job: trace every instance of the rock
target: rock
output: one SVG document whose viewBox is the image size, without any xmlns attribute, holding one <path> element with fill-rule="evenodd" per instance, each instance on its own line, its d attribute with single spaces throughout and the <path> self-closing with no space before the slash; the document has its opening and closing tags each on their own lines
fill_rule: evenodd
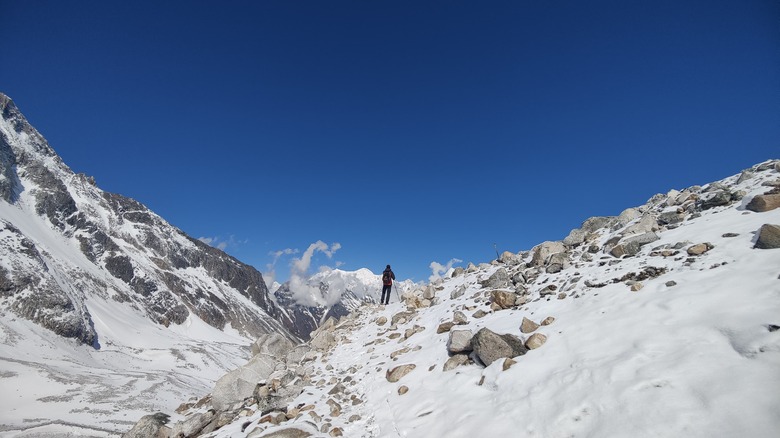
<svg viewBox="0 0 780 438">
<path fill-rule="evenodd" d="M 188 417 L 183 421 L 176 424 L 171 430 L 171 436 L 177 437 L 180 436 L 189 437 L 194 436 L 198 436 L 203 429 L 215 418 L 215 411 L 210 410 L 206 412 L 193 415 Z"/>
<path fill-rule="evenodd" d="M 629 226 L 623 231 L 623 236 L 638 235 L 651 233 L 658 229 L 658 222 L 652 215 L 647 214 L 642 216 L 640 220 L 636 223 Z"/>
<path fill-rule="evenodd" d="M 252 355 L 265 354 L 282 361 L 286 359 L 288 352 L 296 346 L 292 341 L 278 333 L 272 333 L 270 334 L 264 334 L 258 337 L 256 341 L 251 346 Z"/>
<path fill-rule="evenodd" d="M 553 284 L 551 284 L 543 288 L 540 292 L 540 296 L 543 297 L 547 295 L 554 295 L 556 290 L 557 290 L 557 286 Z"/>
<path fill-rule="evenodd" d="M 567 294 L 563 292 L 562 292 L 558 294 L 557 298 L 558 300 L 562 300 L 566 298 L 567 296 Z"/>
<path fill-rule="evenodd" d="M 536 323 L 529 319 L 525 317 L 524 316 L 520 327 L 521 332 L 527 334 L 527 333 L 531 333 L 538 329 L 540 325 Z"/>
<path fill-rule="evenodd" d="M 478 309 L 473 315 L 472 313 L 472 317 L 477 318 L 475 319 L 480 319 L 487 315 L 487 314 L 488 313 L 481 309 Z"/>
<path fill-rule="evenodd" d="M 659 214 L 658 221 L 661 224 L 668 225 L 675 224 L 679 223 L 683 221 L 685 217 L 685 211 L 670 211 Z"/>
<path fill-rule="evenodd" d="M 474 264 L 470 262 L 467 266 L 466 271 L 468 273 L 473 273 L 478 271 L 478 268 Z"/>
<path fill-rule="evenodd" d="M 275 371 L 276 367 L 279 362 L 269 356 L 263 355 L 256 355 L 248 363 L 230 372 L 219 379 L 216 383 L 212 393 L 212 406 L 218 411 L 224 411 L 230 408 L 234 404 L 240 402 L 253 395 L 258 382 L 265 380 Z"/>
<path fill-rule="evenodd" d="M 670 287 L 676 286 L 678 284 L 674 281 L 667 281 L 665 284 L 665 286 Z"/>
<path fill-rule="evenodd" d="M 497 269 L 487 280 L 480 282 L 483 288 L 490 288 L 495 289 L 508 288 L 510 283 L 510 279 L 508 273 L 504 267 Z"/>
<path fill-rule="evenodd" d="M 443 366 L 443 372 L 449 371 L 457 367 L 469 363 L 469 356 L 465 354 L 456 354 L 451 357 L 447 360 Z"/>
<path fill-rule="evenodd" d="M 430 285 L 426 287 L 423 293 L 423 299 L 426 300 L 432 300 L 434 299 L 436 295 L 436 291 L 434 286 Z"/>
<path fill-rule="evenodd" d="M 532 249 L 532 257 L 531 264 L 534 266 L 544 266 L 551 255 L 567 251 L 565 245 L 559 241 L 548 241 L 538 245 Z"/>
<path fill-rule="evenodd" d="M 562 252 L 564 253 L 557 253 L 550 256 L 546 262 L 547 266 L 545 270 L 548 273 L 557 273 L 571 266 L 571 262 L 569 259 L 568 253 Z"/>
<path fill-rule="evenodd" d="M 409 373 L 416 368 L 416 364 L 404 364 L 388 370 L 386 374 L 386 378 L 389 382 L 394 383 L 399 381 L 403 377 Z"/>
<path fill-rule="evenodd" d="M 451 354 L 464 353 L 472 351 L 472 343 L 473 333 L 469 330 L 455 330 L 450 332 L 447 344 L 447 351 Z"/>
<path fill-rule="evenodd" d="M 491 302 L 496 304 L 502 309 L 512 308 L 515 304 L 516 298 L 517 300 L 517 295 L 513 292 L 501 290 L 493 290 L 491 293 Z"/>
<path fill-rule="evenodd" d="M 314 349 L 321 352 L 325 352 L 331 350 L 336 343 L 336 338 L 332 331 L 326 330 L 316 331 L 309 343 L 309 345 Z"/>
<path fill-rule="evenodd" d="M 130 431 L 122 435 L 122 438 L 166 438 L 170 436 L 171 429 L 165 425 L 169 420 L 169 415 L 162 413 L 157 413 L 142 417 L 133 427 Z"/>
<path fill-rule="evenodd" d="M 758 212 L 756 213 L 761 213 L 779 208 L 780 208 L 780 194 L 771 194 L 767 195 L 762 195 L 754 196 L 750 201 L 746 207 L 748 210 Z"/>
<path fill-rule="evenodd" d="M 398 390 L 398 395 L 403 395 L 409 392 L 409 387 L 405 385 L 401 385 L 400 389 L 399 387 Z"/>
<path fill-rule="evenodd" d="M 501 255 L 498 260 L 503 263 L 509 266 L 514 266 L 522 263 L 522 258 L 518 255 L 509 251 L 504 251 Z"/>
<path fill-rule="evenodd" d="M 459 311 L 455 311 L 453 317 L 453 323 L 456 325 L 464 325 L 468 324 L 468 320 L 466 316 L 463 312 Z"/>
<path fill-rule="evenodd" d="M 716 189 L 716 191 L 707 194 L 707 196 L 703 198 L 699 201 L 699 209 L 705 210 L 720 206 L 729 205 L 732 201 L 732 193 L 725 189 Z"/>
<path fill-rule="evenodd" d="M 738 233 L 734 233 L 728 232 L 729 233 L 724 233 L 721 237 L 725 238 L 729 238 L 738 237 L 739 235 Z"/>
<path fill-rule="evenodd" d="M 758 235 L 754 248 L 763 249 L 771 249 L 780 248 L 780 225 L 764 224 L 758 231 L 757 235 Z"/>
<path fill-rule="evenodd" d="M 503 358 L 511 358 L 525 354 L 527 349 L 519 338 L 510 334 L 499 335 L 486 328 L 482 328 L 477 333 L 472 340 L 472 347 L 476 355 L 482 363 L 488 366 L 496 360 Z"/>
<path fill-rule="evenodd" d="M 643 284 L 640 282 L 636 282 L 632 284 L 631 283 L 630 290 L 635 292 L 640 290 L 643 288 Z"/>
<path fill-rule="evenodd" d="M 712 244 L 708 242 L 704 242 L 706 243 L 702 243 L 690 246 L 687 250 L 687 253 L 692 256 L 698 256 L 703 254 L 714 248 Z"/>
<path fill-rule="evenodd" d="M 440 324 L 437 329 L 437 334 L 446 333 L 444 332 L 449 332 L 455 324 L 453 323 L 455 322 L 447 322 Z"/>
<path fill-rule="evenodd" d="M 264 433 L 264 430 L 258 430 L 257 434 L 253 433 L 248 434 L 246 438 L 250 438 L 262 436 L 264 438 L 307 438 L 315 436 L 312 432 L 303 430 L 296 427 L 290 427 L 292 428 L 287 428 L 267 434 Z"/>
<path fill-rule="evenodd" d="M 465 285 L 461 285 L 454 289 L 449 297 L 453 300 L 458 298 L 464 295 L 466 290 L 467 289 Z"/>
<path fill-rule="evenodd" d="M 517 297 L 514 304 L 516 306 L 521 306 L 527 303 L 528 301 L 528 296 L 524 295 L 517 295 Z"/>
<path fill-rule="evenodd" d="M 385 325 L 388 321 L 388 319 L 384 316 L 379 316 L 381 317 L 377 318 L 376 323 L 377 325 L 381 326 Z"/>
<path fill-rule="evenodd" d="M 413 311 L 406 311 L 404 312 L 400 312 L 392 316 L 391 321 L 392 325 L 402 324 L 410 321 L 417 313 Z"/>
<path fill-rule="evenodd" d="M 518 362 L 514 360 L 509 358 L 505 358 L 504 362 L 502 367 L 503 371 L 506 371 Z"/>
<path fill-rule="evenodd" d="M 463 274 L 465 271 L 463 267 L 456 267 L 453 271 L 451 275 L 451 278 L 455 278 Z"/>
<path fill-rule="evenodd" d="M 343 435 L 343 430 L 339 427 L 334 427 L 329 433 L 330 436 L 333 437 L 342 437 Z"/>
<path fill-rule="evenodd" d="M 540 347 L 546 342 L 547 338 L 546 336 L 540 333 L 535 333 L 529 337 L 524 346 L 530 350 L 536 349 Z"/>
<path fill-rule="evenodd" d="M 541 322 L 541 323 L 542 326 L 546 326 L 552 324 L 555 320 L 555 318 L 551 316 L 550 316 L 546 318 Z"/>
</svg>

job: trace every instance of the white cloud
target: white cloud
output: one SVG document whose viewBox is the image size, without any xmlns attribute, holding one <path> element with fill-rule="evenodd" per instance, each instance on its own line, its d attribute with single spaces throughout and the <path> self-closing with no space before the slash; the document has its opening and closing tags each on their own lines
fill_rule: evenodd
<svg viewBox="0 0 780 438">
<path fill-rule="evenodd" d="M 461 261 L 463 260 L 452 258 L 445 266 L 437 262 L 433 261 L 429 266 L 432 271 L 432 275 L 429 277 L 429 281 L 433 282 L 440 278 L 442 274 L 444 274 L 451 270 L 454 264 L 463 262 Z"/>
<path fill-rule="evenodd" d="M 314 257 L 318 252 L 324 254 L 330 259 L 342 247 L 340 243 L 336 242 L 329 245 L 319 239 L 318 241 L 310 245 L 299 258 L 293 258 L 290 263 L 290 270 L 289 285 L 292 297 L 297 303 L 306 306 L 332 305 L 341 297 L 324 296 L 318 285 L 309 284 L 309 271 Z M 269 255 L 273 256 L 273 261 L 267 267 L 269 272 L 263 274 L 267 283 L 273 281 L 276 277 L 275 267 L 279 259 L 283 256 L 288 256 L 298 254 L 300 250 L 287 248 L 283 250 L 270 252 Z M 318 268 L 318 272 L 326 272 L 333 269 L 324 265 Z M 341 290 L 336 287 L 330 290 Z M 342 262 L 336 262 L 337 266 Z"/>
<path fill-rule="evenodd" d="M 224 251 L 230 247 L 236 247 L 248 243 L 248 239 L 242 240 L 236 239 L 234 235 L 230 235 L 227 239 L 223 239 L 221 236 L 209 237 L 199 237 L 198 240 L 206 244 Z"/>
</svg>

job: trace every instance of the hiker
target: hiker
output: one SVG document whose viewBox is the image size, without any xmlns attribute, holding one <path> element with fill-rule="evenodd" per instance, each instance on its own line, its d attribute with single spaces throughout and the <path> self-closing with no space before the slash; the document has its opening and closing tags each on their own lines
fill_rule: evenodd
<svg viewBox="0 0 780 438">
<path fill-rule="evenodd" d="M 380 300 L 380 304 L 389 304 L 390 295 L 392 287 L 393 281 L 395 278 L 395 276 L 389 264 L 388 264 L 383 272 L 382 279 L 383 282 L 382 295 Z"/>
</svg>

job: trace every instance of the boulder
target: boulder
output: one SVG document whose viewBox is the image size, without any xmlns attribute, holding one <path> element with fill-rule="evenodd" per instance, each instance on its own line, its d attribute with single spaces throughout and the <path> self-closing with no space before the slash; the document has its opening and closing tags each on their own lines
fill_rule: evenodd
<svg viewBox="0 0 780 438">
<path fill-rule="evenodd" d="M 692 256 L 702 255 L 715 247 L 709 242 L 704 242 L 706 243 L 702 243 L 690 246 L 687 250 L 687 253 Z"/>
<path fill-rule="evenodd" d="M 483 288 L 491 288 L 495 289 L 502 288 L 506 288 L 509 286 L 510 280 L 508 273 L 506 269 L 502 267 L 497 270 L 486 280 L 480 282 Z"/>
<path fill-rule="evenodd" d="M 729 205 L 732 201 L 732 193 L 726 189 L 716 189 L 708 194 L 699 201 L 699 207 L 701 210 L 705 210 L 720 206 Z"/>
<path fill-rule="evenodd" d="M 491 302 L 496 304 L 502 309 L 506 309 L 511 308 L 514 306 L 518 296 L 513 292 L 501 290 L 493 290 L 491 293 Z"/>
<path fill-rule="evenodd" d="M 674 210 L 676 211 L 670 211 L 661 213 L 658 217 L 658 223 L 665 225 L 673 225 L 682 222 L 685 218 L 685 211 L 680 211 Z"/>
<path fill-rule="evenodd" d="M 523 318 L 520 329 L 522 333 L 526 333 L 525 334 L 533 332 L 539 328 L 539 324 L 536 323 L 529 319 L 525 317 L 523 317 Z"/>
<path fill-rule="evenodd" d="M 466 353 L 472 351 L 472 347 L 471 343 L 474 335 L 470 330 L 455 330 L 450 332 L 449 338 L 447 342 L 447 350 L 449 354 Z"/>
<path fill-rule="evenodd" d="M 522 263 L 522 258 L 517 254 L 513 253 L 509 251 L 504 251 L 501 255 L 498 260 L 503 263 L 509 266 L 514 266 Z"/>
<path fill-rule="evenodd" d="M 467 289 L 465 285 L 463 285 L 456 287 L 451 293 L 450 298 L 454 300 L 464 295 L 466 290 Z"/>
<path fill-rule="evenodd" d="M 625 210 L 617 217 L 616 222 L 613 227 L 613 229 L 618 229 L 623 227 L 641 216 L 641 212 L 635 208 L 629 208 Z"/>
<path fill-rule="evenodd" d="M 756 212 L 764 212 L 780 208 L 780 194 L 766 194 L 764 195 L 757 195 L 747 204 L 746 209 Z"/>
<path fill-rule="evenodd" d="M 454 322 L 449 321 L 451 322 L 447 322 L 440 324 L 437 328 L 437 334 L 446 333 L 444 332 L 449 332 L 455 324 L 454 323 Z"/>
<path fill-rule="evenodd" d="M 451 275 L 451 278 L 454 278 L 460 276 L 461 274 L 462 276 L 465 271 L 463 267 L 456 267 L 453 271 Z"/>
<path fill-rule="evenodd" d="M 468 324 L 468 320 L 466 315 L 463 312 L 459 311 L 455 311 L 453 317 L 453 323 L 456 325 L 463 325 Z"/>
<path fill-rule="evenodd" d="M 242 401 L 247 398 L 252 396 L 258 383 L 265 380 L 275 371 L 276 367 L 279 362 L 268 356 L 262 355 L 256 355 L 248 363 L 237 369 L 230 372 L 219 379 L 216 383 L 212 393 L 212 406 L 219 411 L 224 411 L 230 408 L 234 404 Z"/>
<path fill-rule="evenodd" d="M 765 224 L 759 229 L 756 242 L 753 248 L 764 249 L 771 249 L 780 248 L 780 225 Z"/>
<path fill-rule="evenodd" d="M 387 317 L 383 316 L 381 316 L 375 321 L 377 325 L 382 326 L 388 322 L 388 321 Z"/>
<path fill-rule="evenodd" d="M 443 372 L 449 371 L 457 367 L 469 363 L 469 356 L 465 354 L 456 354 L 448 359 L 443 366 Z"/>
<path fill-rule="evenodd" d="M 309 345 L 314 349 L 321 352 L 329 351 L 336 343 L 336 338 L 334 334 L 330 331 L 326 330 L 316 331 L 315 334 L 309 342 Z"/>
<path fill-rule="evenodd" d="M 399 312 L 392 316 L 391 321 L 392 325 L 402 324 L 410 321 L 417 313 L 413 311 L 405 311 L 403 312 Z"/>
<path fill-rule="evenodd" d="M 624 236 L 628 236 L 638 234 L 643 234 L 650 233 L 658 229 L 658 221 L 652 215 L 646 214 L 641 217 L 639 221 L 627 227 L 622 233 Z"/>
<path fill-rule="evenodd" d="M 551 316 L 548 317 L 541 321 L 541 325 L 544 326 L 546 326 L 552 324 L 555 320 L 555 318 Z"/>
<path fill-rule="evenodd" d="M 386 374 L 386 378 L 389 382 L 394 383 L 399 381 L 403 377 L 408 374 L 416 368 L 416 364 L 404 364 L 388 370 Z"/>
<path fill-rule="evenodd" d="M 265 354 L 279 360 L 285 360 L 288 354 L 296 345 L 292 341 L 278 333 L 262 334 L 251 346 L 252 355 Z"/>
<path fill-rule="evenodd" d="M 563 252 L 554 254 L 549 257 L 546 263 L 547 267 L 546 268 L 546 273 L 557 273 L 571 266 L 571 263 L 569 259 L 568 253 Z"/>
<path fill-rule="evenodd" d="M 505 358 L 511 358 L 525 354 L 528 350 L 520 339 L 516 336 L 509 334 L 499 335 L 486 328 L 481 328 L 472 339 L 472 347 L 476 355 L 482 363 L 488 366 L 498 359 Z"/>
<path fill-rule="evenodd" d="M 130 431 L 122 435 L 122 438 L 166 438 L 170 436 L 171 429 L 165 425 L 169 420 L 169 415 L 162 413 L 157 413 L 142 417 L 133 427 Z"/>
<path fill-rule="evenodd" d="M 535 333 L 529 337 L 524 346 L 530 350 L 536 349 L 540 347 L 546 342 L 547 338 L 546 336 L 540 333 Z"/>
<path fill-rule="evenodd" d="M 532 250 L 533 255 L 530 263 L 534 266 L 544 266 L 550 256 L 554 254 L 565 252 L 566 248 L 562 242 L 558 241 L 547 241 L 534 247 Z"/>
<path fill-rule="evenodd" d="M 611 255 L 617 258 L 627 255 L 632 256 L 637 254 L 640 250 L 642 246 L 660 239 L 656 233 L 651 231 L 637 235 L 633 235 L 629 237 L 620 240 L 618 244 L 610 250 Z"/>
<path fill-rule="evenodd" d="M 215 411 L 211 410 L 203 413 L 199 413 L 188 417 L 184 420 L 176 424 L 171 430 L 171 436 L 175 437 L 182 436 L 187 437 L 198 436 L 203 429 L 215 418 Z"/>
</svg>

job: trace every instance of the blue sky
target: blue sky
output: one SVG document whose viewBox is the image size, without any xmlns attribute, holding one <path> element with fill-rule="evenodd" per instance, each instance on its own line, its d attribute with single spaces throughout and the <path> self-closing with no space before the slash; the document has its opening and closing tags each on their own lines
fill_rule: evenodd
<svg viewBox="0 0 780 438">
<path fill-rule="evenodd" d="M 319 240 L 310 269 L 325 265 L 350 270 L 367 267 L 378 273 L 390 262 L 400 278 L 428 279 L 431 262 L 485 262 L 495 257 L 494 249 L 520 251 L 546 240 L 560 240 L 590 216 L 619 214 L 625 208 L 640 205 L 655 193 L 713 181 L 780 154 L 780 4 L 775 1 L 710 1 L 474 2 L 446 1 L 80 2 L 0 0 L 0 90 L 10 96 L 74 171 L 93 175 L 101 188 L 135 198 L 193 237 L 203 237 L 265 273 L 276 258 L 275 272 L 280 280 L 289 275 L 291 262 Z"/>
</svg>

